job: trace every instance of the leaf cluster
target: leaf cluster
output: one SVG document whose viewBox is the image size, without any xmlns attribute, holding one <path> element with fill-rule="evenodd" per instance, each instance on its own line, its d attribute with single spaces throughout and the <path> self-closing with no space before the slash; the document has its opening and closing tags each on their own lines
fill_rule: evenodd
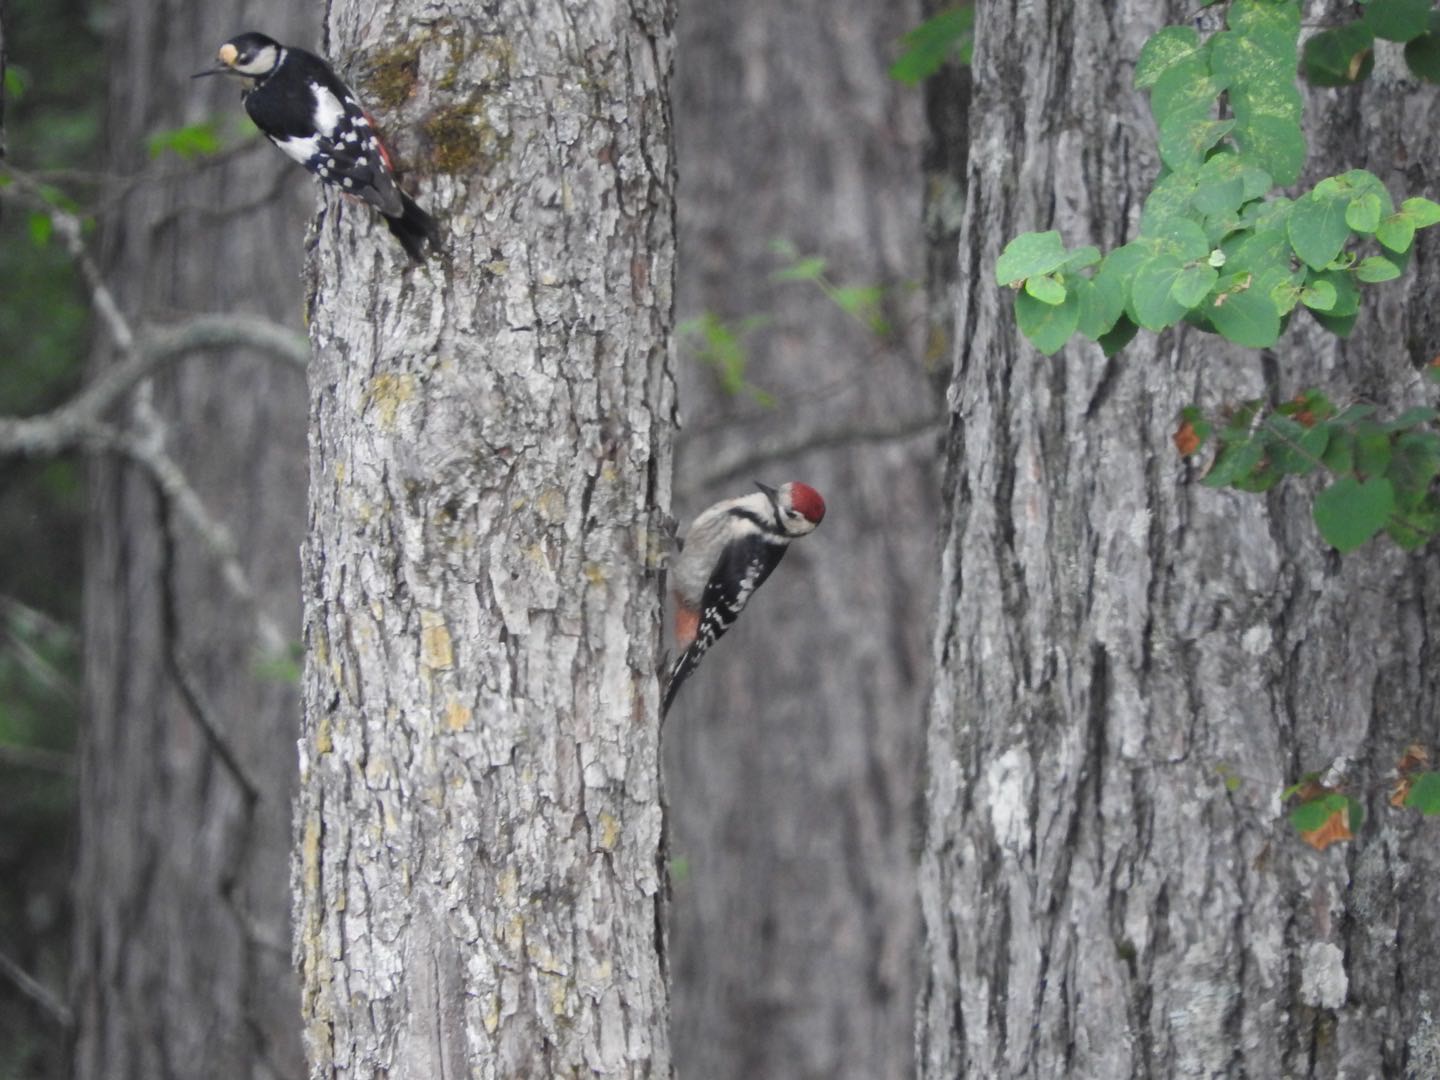
<svg viewBox="0 0 1440 1080">
<path fill-rule="evenodd" d="M 1225 29 L 1204 39 L 1190 26 L 1167 27 L 1148 40 L 1136 64 L 1135 85 L 1149 92 L 1164 167 L 1143 206 L 1138 237 L 1104 256 L 1094 247 L 1066 250 L 1057 232 L 1023 234 L 1010 242 L 995 265 L 996 281 L 1014 288 L 1017 325 L 1036 347 L 1047 354 L 1057 351 L 1077 330 L 1113 355 L 1142 328 L 1159 332 L 1182 321 L 1246 347 L 1272 346 L 1298 306 L 1336 334 L 1348 335 L 1359 309 L 1361 286 L 1396 278 L 1405 270 L 1415 231 L 1440 221 L 1440 205 L 1423 198 L 1407 198 L 1397 207 L 1382 181 L 1366 170 L 1352 170 L 1323 180 L 1295 200 L 1277 192 L 1298 180 L 1307 153 L 1295 74 L 1300 11 L 1294 0 L 1233 0 Z"/>
<path fill-rule="evenodd" d="M 1416 548 L 1440 531 L 1440 500 L 1433 483 L 1440 470 L 1440 435 L 1432 427 L 1440 412 L 1427 406 L 1410 409 L 1390 421 L 1378 419 L 1374 405 L 1354 404 L 1340 410 L 1319 390 L 1310 390 L 1270 411 L 1259 400 L 1247 402 L 1222 417 L 1207 417 L 1196 406 L 1185 409 L 1174 441 L 1183 456 L 1195 455 L 1212 438 L 1218 448 L 1202 484 L 1251 492 L 1265 492 L 1283 477 L 1327 473 L 1332 481 L 1316 496 L 1311 513 L 1322 537 L 1341 553 L 1351 552 L 1382 531 L 1403 548 Z"/>
<path fill-rule="evenodd" d="M 1432 10 L 1431 0 L 1364 0 L 1359 17 L 1341 25 L 1319 31 L 1307 40 L 1303 52 L 1303 67 L 1308 81 L 1314 85 L 1332 87 L 1352 85 L 1368 78 L 1373 68 L 1375 40 L 1382 39 L 1405 43 L 1404 59 L 1416 77 L 1440 83 L 1440 11 Z"/>
</svg>

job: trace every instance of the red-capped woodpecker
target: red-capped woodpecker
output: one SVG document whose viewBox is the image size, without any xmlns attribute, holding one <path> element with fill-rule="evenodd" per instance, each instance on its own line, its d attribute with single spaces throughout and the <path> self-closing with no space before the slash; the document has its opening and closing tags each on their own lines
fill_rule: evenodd
<svg viewBox="0 0 1440 1080">
<path fill-rule="evenodd" d="M 264 135 L 286 155 L 297 161 L 322 181 L 364 201 L 383 215 L 390 230 L 415 262 L 424 262 L 426 245 L 438 251 L 439 232 L 433 219 L 396 185 L 389 156 L 354 94 L 321 58 L 300 48 L 283 46 L 261 33 L 242 34 L 219 46 L 216 66 L 193 77 L 230 73 L 253 82 L 241 95 L 246 111 Z"/>
<path fill-rule="evenodd" d="M 706 651 L 732 626 L 751 597 L 779 563 L 792 541 L 811 532 L 821 523 L 827 507 L 816 489 L 798 481 L 785 484 L 777 490 L 757 482 L 758 493 L 725 500 L 710 506 L 694 519 L 685 537 L 681 553 L 669 569 L 675 607 L 675 633 L 679 652 L 664 690 L 662 717 L 667 713 L 681 685 L 698 666 Z"/>
</svg>

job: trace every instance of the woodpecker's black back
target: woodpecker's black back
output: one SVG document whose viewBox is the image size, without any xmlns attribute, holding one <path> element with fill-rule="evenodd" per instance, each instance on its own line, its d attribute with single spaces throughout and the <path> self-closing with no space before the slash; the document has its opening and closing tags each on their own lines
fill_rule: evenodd
<svg viewBox="0 0 1440 1080">
<path fill-rule="evenodd" d="M 778 565 L 788 549 L 789 537 L 774 531 L 770 523 L 760 523 L 755 516 L 736 509 L 730 513 L 743 514 L 759 526 L 736 541 L 727 545 L 706 584 L 701 598 L 699 622 L 695 639 L 682 652 L 673 665 L 662 702 L 661 717 L 667 713 L 680 687 L 699 665 L 707 650 L 733 626 L 753 594 Z"/>
</svg>

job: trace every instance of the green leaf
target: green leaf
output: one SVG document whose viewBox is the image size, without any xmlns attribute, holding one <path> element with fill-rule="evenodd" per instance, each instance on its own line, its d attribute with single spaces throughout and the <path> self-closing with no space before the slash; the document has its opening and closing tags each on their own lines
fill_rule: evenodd
<svg viewBox="0 0 1440 1080">
<path fill-rule="evenodd" d="M 1362 17 L 1365 24 L 1377 37 L 1393 41 L 1406 42 L 1424 33 L 1429 25 L 1431 0 L 1369 0 Z"/>
<path fill-rule="evenodd" d="M 1402 253 L 1408 251 L 1412 243 L 1415 230 L 1414 221 L 1402 210 L 1383 219 L 1375 232 L 1377 240 L 1385 247 Z"/>
<path fill-rule="evenodd" d="M 1235 0 L 1228 13 L 1227 22 L 1233 28 L 1252 32 L 1273 31 L 1289 34 L 1292 41 L 1300 26 L 1300 14 L 1297 4 L 1283 0 Z"/>
<path fill-rule="evenodd" d="M 1312 273 L 1307 284 L 1314 285 L 1320 282 L 1327 282 L 1335 289 L 1336 295 L 1335 303 L 1326 314 L 1341 318 L 1356 314 L 1359 306 L 1359 292 L 1352 274 L 1344 271 L 1327 270 L 1319 273 Z"/>
<path fill-rule="evenodd" d="M 1172 227 L 1176 220 L 1188 221 L 1198 229 L 1198 224 L 1194 222 L 1191 204 L 1198 186 L 1198 172 L 1191 170 L 1172 172 L 1160 178 L 1152 188 L 1143 206 L 1140 227 L 1142 236 L 1158 235 L 1162 231 Z"/>
<path fill-rule="evenodd" d="M 826 258 L 819 256 L 809 256 L 797 260 L 789 266 L 780 269 L 771 274 L 771 280 L 776 282 L 797 281 L 813 281 L 823 276 L 827 266 Z"/>
<path fill-rule="evenodd" d="M 1297 31 L 1278 26 L 1252 26 L 1246 29 L 1236 25 L 1233 6 L 1229 21 L 1232 29 L 1217 34 L 1211 39 L 1210 60 L 1212 72 L 1231 86 L 1249 92 L 1294 81 Z"/>
<path fill-rule="evenodd" d="M 1009 242 L 998 259 L 995 268 L 996 282 L 1001 285 L 1015 284 L 1034 275 L 1050 274 L 1063 266 L 1068 256 L 1057 230 L 1042 233 L 1030 232 L 1021 234 Z"/>
<path fill-rule="evenodd" d="M 1352 476 L 1342 476 L 1316 496 L 1313 506 L 1313 517 L 1322 536 L 1330 545 L 1343 554 L 1357 549 L 1383 528 L 1395 506 L 1394 489 L 1386 477 L 1375 477 L 1363 482 Z"/>
<path fill-rule="evenodd" d="M 1311 309 L 1327 312 L 1333 310 L 1338 297 L 1337 291 L 1331 282 L 1323 280 L 1316 280 L 1301 290 L 1300 297 L 1301 302 Z"/>
<path fill-rule="evenodd" d="M 1079 295 L 1080 306 L 1079 329 L 1081 333 L 1092 340 L 1098 340 L 1114 327 L 1124 308 L 1126 294 L 1124 281 L 1119 274 L 1103 266 L 1089 281 L 1082 277 L 1071 285 Z"/>
<path fill-rule="evenodd" d="M 1018 327 L 1038 350 L 1047 355 L 1053 354 L 1063 346 L 1077 328 L 1079 320 L 1080 306 L 1078 298 L 1071 293 L 1066 296 L 1063 303 L 1056 305 L 1048 304 L 1034 298 L 1025 291 L 1016 293 L 1015 307 Z"/>
<path fill-rule="evenodd" d="M 1401 206 L 1402 211 L 1412 223 L 1416 229 L 1428 227 L 1440 221 L 1440 205 L 1426 198 L 1419 197 L 1405 199 Z"/>
<path fill-rule="evenodd" d="M 1358 233 L 1375 233 L 1380 224 L 1382 215 L 1382 202 L 1378 193 L 1368 192 L 1349 202 L 1345 212 L 1345 221 L 1348 227 Z"/>
<path fill-rule="evenodd" d="M 24 96 L 29 82 L 25 69 L 10 62 L 5 68 L 3 82 L 3 94 L 13 102 L 18 101 Z"/>
<path fill-rule="evenodd" d="M 1411 39 L 1405 44 L 1404 57 L 1407 64 L 1416 75 L 1430 82 L 1440 82 L 1440 34 L 1435 30 L 1436 22 L 1432 17 L 1431 31 Z"/>
<path fill-rule="evenodd" d="M 1240 122 L 1237 113 L 1237 128 L 1231 133 L 1244 152 L 1246 159 L 1272 176 L 1276 185 L 1287 186 L 1297 181 L 1303 168 L 1307 150 L 1305 136 L 1297 120 L 1284 117 L 1265 115 L 1253 115 Z"/>
<path fill-rule="evenodd" d="M 1374 34 L 1364 23 L 1354 22 L 1337 28 L 1319 31 L 1307 40 L 1304 47 L 1302 63 L 1308 80 L 1312 85 L 1327 87 L 1350 85 L 1367 78 L 1373 68 L 1374 58 L 1373 50 Z"/>
<path fill-rule="evenodd" d="M 1150 106 L 1157 127 L 1163 128 L 1166 121 L 1178 113 L 1192 113 L 1202 116 L 1209 116 L 1225 86 L 1223 82 L 1210 76 L 1207 62 L 1203 55 L 1180 63 L 1165 72 L 1151 90 Z"/>
<path fill-rule="evenodd" d="M 211 155 L 219 151 L 223 147 L 214 122 L 207 121 L 153 133 L 147 140 L 147 152 L 151 158 L 158 158 L 168 151 L 186 160 Z"/>
<path fill-rule="evenodd" d="M 1058 305 L 1063 303 L 1067 296 L 1067 289 L 1051 275 L 1035 275 L 1027 278 L 1025 285 L 1025 292 L 1043 303 L 1051 305 Z"/>
<path fill-rule="evenodd" d="M 1147 329 L 1160 331 L 1179 321 L 1189 308 L 1173 298 L 1172 292 L 1178 279 L 1185 269 L 1181 258 L 1165 250 L 1148 259 L 1137 268 L 1131 287 L 1131 302 L 1139 324 Z"/>
<path fill-rule="evenodd" d="M 1114 327 L 1109 331 L 1099 337 L 1097 341 L 1106 357 L 1110 357 L 1116 354 L 1135 337 L 1138 332 L 1139 327 L 1126 316 L 1122 314 L 1117 320 Z"/>
<path fill-rule="evenodd" d="M 1287 234 L 1296 253 L 1305 263 L 1318 270 L 1323 270 L 1335 259 L 1350 236 L 1350 229 L 1344 220 L 1348 200 L 1334 197 L 1326 198 L 1312 192 L 1295 202 L 1287 222 Z"/>
<path fill-rule="evenodd" d="M 881 313 L 881 306 L 884 295 L 883 287 L 876 285 L 856 285 L 852 286 L 838 286 L 826 290 L 826 295 L 838 306 L 847 313 L 864 322 L 873 332 L 881 334 L 888 332 L 888 327 Z"/>
<path fill-rule="evenodd" d="M 901 53 L 889 70 L 890 77 L 910 86 L 914 86 L 937 72 L 948 58 L 955 57 L 962 63 L 968 64 L 970 60 L 969 52 L 973 33 L 974 13 L 973 4 L 964 4 L 940 12 L 905 34 L 901 40 Z"/>
<path fill-rule="evenodd" d="M 1192 205 L 1201 213 L 1207 215 L 1217 215 L 1235 213 L 1244 201 L 1244 184 L 1239 174 L 1227 177 L 1200 179 L 1192 199 Z"/>
<path fill-rule="evenodd" d="M 1235 125 L 1235 120 L 1214 120 L 1208 118 L 1209 108 L 1208 104 L 1202 109 L 1184 109 L 1171 114 L 1160 128 L 1160 154 L 1163 162 L 1172 169 L 1198 168 L 1204 160 L 1207 152 L 1224 138 Z"/>
<path fill-rule="evenodd" d="M 1427 816 L 1440 815 L 1440 772 L 1423 772 L 1414 777 L 1409 793 L 1404 801 L 1406 806 L 1417 810 Z"/>
<path fill-rule="evenodd" d="M 47 246 L 53 234 L 53 221 L 49 213 L 41 211 L 32 211 L 27 218 L 27 228 L 33 244 L 37 247 L 42 248 Z"/>
<path fill-rule="evenodd" d="M 1230 293 L 1217 299 L 1215 305 L 1206 311 L 1217 332 L 1232 342 L 1252 348 L 1265 348 L 1275 343 L 1281 332 L 1280 314 L 1273 301 L 1257 287 L 1243 291 Z"/>
<path fill-rule="evenodd" d="M 1378 256 L 1372 256 L 1364 259 L 1357 265 L 1354 271 L 1356 278 L 1361 281 L 1369 283 L 1376 283 L 1394 279 L 1401 276 L 1401 269 L 1388 259 Z"/>
<path fill-rule="evenodd" d="M 1171 290 L 1172 298 L 1186 309 L 1194 308 L 1203 300 L 1219 277 L 1218 271 L 1208 265 L 1192 265 L 1186 267 L 1175 280 Z"/>
<path fill-rule="evenodd" d="M 1136 63 L 1134 85 L 1136 89 L 1145 89 L 1153 86 L 1166 71 L 1184 61 L 1191 60 L 1203 50 L 1197 30 L 1187 26 L 1167 26 L 1151 36 L 1142 48 Z"/>
<path fill-rule="evenodd" d="M 1082 269 L 1101 262 L 1102 256 L 1098 248 L 1093 246 L 1085 246 L 1069 252 L 1065 261 L 1062 266 L 1063 270 L 1072 271 Z"/>
<path fill-rule="evenodd" d="M 1440 417 L 1440 410 L 1426 406 L 1414 406 L 1405 410 L 1398 416 L 1384 425 L 1384 430 L 1391 432 L 1400 432 L 1432 422 Z M 1423 437 L 1429 440 L 1434 440 L 1435 446 L 1440 447 L 1440 437 L 1432 434 L 1427 434 Z"/>
<path fill-rule="evenodd" d="M 1356 436 L 1355 443 L 1356 455 L 1355 466 L 1357 473 L 1370 477 L 1380 476 L 1386 473 L 1392 460 L 1392 446 L 1388 432 L 1371 421 L 1356 424 Z"/>
<path fill-rule="evenodd" d="M 1219 488 L 1233 484 L 1251 474 L 1264 457 L 1264 444 L 1258 440 L 1248 438 L 1244 441 L 1224 444 L 1213 465 L 1201 481 L 1204 486 Z"/>
<path fill-rule="evenodd" d="M 1390 466 L 1386 474 L 1394 486 L 1397 508 L 1406 511 L 1413 510 L 1420 506 L 1428 493 L 1431 483 L 1440 469 L 1440 437 L 1431 432 L 1405 431 L 1395 441 Z"/>
</svg>

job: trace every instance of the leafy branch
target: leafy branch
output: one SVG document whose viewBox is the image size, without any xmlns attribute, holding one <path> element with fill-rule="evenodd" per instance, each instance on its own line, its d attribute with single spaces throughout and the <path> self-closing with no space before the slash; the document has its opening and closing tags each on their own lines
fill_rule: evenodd
<svg viewBox="0 0 1440 1080">
<path fill-rule="evenodd" d="M 1440 415 L 1435 408 L 1415 407 L 1388 421 L 1377 419 L 1374 405 L 1359 403 L 1340 409 L 1320 391 L 1312 389 L 1269 411 L 1260 400 L 1250 400 L 1217 416 L 1208 416 L 1194 406 L 1185 409 L 1173 440 L 1182 456 L 1193 456 L 1213 437 L 1218 449 L 1201 483 L 1255 493 L 1269 490 L 1284 476 L 1307 476 L 1320 470 L 1333 479 L 1314 499 L 1312 515 L 1323 538 L 1342 553 L 1351 552 L 1382 531 L 1403 548 L 1417 548 L 1440 530 L 1440 498 L 1431 486 L 1440 470 L 1440 434 L 1431 428 Z"/>
<path fill-rule="evenodd" d="M 1440 205 L 1419 196 L 1396 204 L 1380 179 L 1363 169 L 1326 178 L 1295 200 L 1277 192 L 1297 181 L 1307 153 L 1295 77 L 1300 11 L 1292 0 L 1232 0 L 1225 29 L 1203 40 L 1192 26 L 1165 27 L 1146 43 L 1136 64 L 1135 86 L 1149 92 L 1164 167 L 1143 206 L 1138 238 L 1107 254 L 1089 246 L 1067 251 L 1056 232 L 1022 234 L 1009 243 L 995 266 L 996 281 L 1014 288 L 1018 328 L 1045 354 L 1056 352 L 1077 330 L 1113 355 L 1142 328 L 1159 332 L 1182 321 L 1247 347 L 1262 348 L 1275 344 L 1297 307 L 1340 336 L 1348 335 L 1359 308 L 1360 286 L 1397 278 L 1405 270 L 1415 231 L 1440 222 Z"/>
</svg>

